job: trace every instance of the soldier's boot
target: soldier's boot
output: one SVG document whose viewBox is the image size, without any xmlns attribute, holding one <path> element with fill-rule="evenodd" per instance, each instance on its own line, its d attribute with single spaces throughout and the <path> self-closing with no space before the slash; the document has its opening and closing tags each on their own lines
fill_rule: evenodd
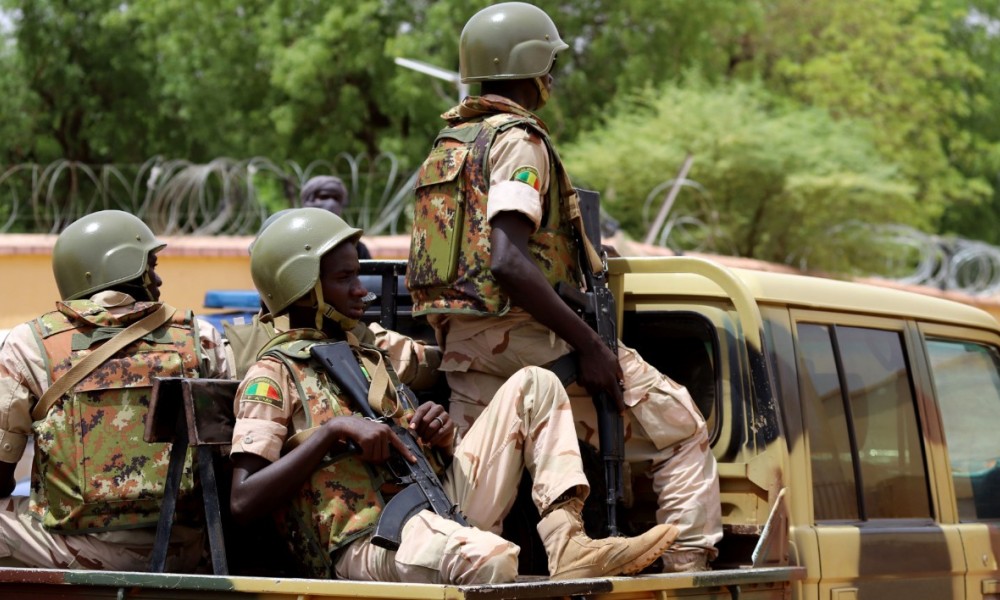
<svg viewBox="0 0 1000 600">
<path fill-rule="evenodd" d="M 680 573 L 701 572 L 711 570 L 708 561 L 707 552 L 703 549 L 686 549 L 682 547 L 675 546 L 662 556 L 663 564 L 663 573 Z"/>
<path fill-rule="evenodd" d="M 538 524 L 537 528 L 548 556 L 548 566 L 551 579 L 563 579 L 608 576 L 637 573 L 659 558 L 677 537 L 678 529 L 671 525 L 661 524 L 636 537 L 614 537 L 603 539 L 592 539 L 585 533 L 581 513 L 584 503 L 578 497 L 556 505 L 548 510 Z"/>
</svg>

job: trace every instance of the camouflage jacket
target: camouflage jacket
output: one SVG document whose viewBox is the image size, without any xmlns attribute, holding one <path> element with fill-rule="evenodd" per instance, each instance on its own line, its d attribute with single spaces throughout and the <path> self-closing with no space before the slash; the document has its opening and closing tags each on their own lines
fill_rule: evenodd
<svg viewBox="0 0 1000 600">
<path fill-rule="evenodd" d="M 384 506 L 383 488 L 393 477 L 383 468 L 362 461 L 353 454 L 342 453 L 327 456 L 319 468 L 314 471 L 294 496 L 288 506 L 277 514 L 280 531 L 284 531 L 307 576 L 330 579 L 333 575 L 331 553 L 354 540 L 369 533 L 376 524 Z M 280 361 L 288 372 L 301 406 L 291 408 L 293 413 L 284 450 L 290 451 L 297 434 L 301 434 L 335 417 L 355 415 L 346 397 L 310 355 L 310 348 L 317 343 L 327 342 L 323 333 L 316 330 L 298 329 L 277 335 L 261 353 L 262 360 L 275 359 Z M 398 380 L 388 360 L 386 365 L 394 386 L 398 386 Z M 407 410 L 397 418 L 404 427 L 412 412 Z M 240 399 L 252 392 L 244 388 Z"/>
<path fill-rule="evenodd" d="M 544 124 L 531 113 L 513 103 L 492 101 L 482 97 L 469 97 L 459 106 L 442 115 L 450 124 L 438 134 L 431 152 L 421 167 L 416 185 L 416 201 L 406 281 L 414 300 L 414 314 L 453 313 L 501 315 L 511 308 L 509 298 L 503 293 L 490 269 L 490 225 L 487 219 L 487 201 L 489 190 L 489 153 L 496 136 L 512 127 L 525 127 L 538 134 L 544 141 L 550 157 L 551 172 L 541 225 L 529 238 L 528 246 L 533 260 L 552 285 L 562 281 L 579 287 L 581 279 L 574 230 L 567 213 L 566 197 L 575 193 L 563 166 L 550 141 Z"/>
<path fill-rule="evenodd" d="M 143 435 L 154 377 L 198 377 L 202 358 L 196 322 L 191 314 L 176 313 L 171 321 L 126 347 L 79 382 L 72 391 L 56 401 L 44 418 L 33 424 L 36 449 L 32 473 L 31 510 L 47 529 L 64 533 L 94 532 L 155 526 L 158 520 L 171 445 L 145 443 Z M 78 300 L 57 303 L 58 310 L 45 314 L 29 324 L 43 352 L 49 380 L 54 382 L 108 338 L 159 308 L 159 302 L 136 302 L 128 313 L 115 315 L 93 300 Z M 182 483 L 182 497 L 178 505 L 177 521 L 190 523 L 195 515 L 192 499 L 183 497 L 194 486 L 189 452 Z"/>
</svg>

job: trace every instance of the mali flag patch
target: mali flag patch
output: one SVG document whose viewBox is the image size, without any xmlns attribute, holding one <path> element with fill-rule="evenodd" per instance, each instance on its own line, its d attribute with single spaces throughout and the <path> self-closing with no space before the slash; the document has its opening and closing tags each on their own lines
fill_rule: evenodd
<svg viewBox="0 0 1000 600">
<path fill-rule="evenodd" d="M 266 377 L 258 377 L 249 382 L 244 391 L 241 401 L 256 402 L 266 404 L 278 408 L 283 408 L 283 401 L 281 390 L 275 381 Z"/>
<path fill-rule="evenodd" d="M 537 191 L 540 191 L 540 179 L 536 168 L 529 166 L 523 166 L 515 170 L 512 176 L 512 179 L 527 184 Z"/>
</svg>

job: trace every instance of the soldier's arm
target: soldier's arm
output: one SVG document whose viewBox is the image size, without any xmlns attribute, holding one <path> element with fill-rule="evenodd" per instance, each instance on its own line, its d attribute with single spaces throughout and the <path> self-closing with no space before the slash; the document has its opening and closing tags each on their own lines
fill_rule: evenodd
<svg viewBox="0 0 1000 600">
<path fill-rule="evenodd" d="M 220 333 L 208 321 L 198 318 L 198 327 L 199 342 L 201 346 L 203 364 L 201 370 L 205 377 L 211 378 L 232 379 L 236 377 L 235 367 L 230 358 L 231 354 L 226 351 L 226 347 Z"/>
<path fill-rule="evenodd" d="M 316 432 L 289 453 L 272 462 L 264 457 L 244 452 L 233 455 L 234 466 L 230 507 L 234 518 L 239 522 L 247 522 L 271 513 L 294 495 L 305 481 L 319 466 L 331 449 L 342 445 L 351 440 L 357 448 L 361 460 L 380 463 L 390 458 L 390 448 L 394 447 L 407 458 L 413 460 L 412 456 L 389 426 L 359 418 L 343 416 L 331 419 L 318 428 Z"/>
<path fill-rule="evenodd" d="M 400 381 L 415 390 L 429 389 L 438 378 L 441 359 L 441 352 L 437 346 L 429 345 L 394 331 L 385 329 L 377 323 L 368 324 L 368 330 L 372 336 L 372 344 L 387 352 Z"/>
<path fill-rule="evenodd" d="M 45 377 L 44 355 L 27 325 L 19 325 L 9 333 L 0 349 L 0 497 L 8 497 L 16 485 L 14 474 L 17 464 L 23 455 L 28 441 L 32 434 L 30 411 L 43 391 L 38 379 Z"/>
<path fill-rule="evenodd" d="M 282 454 L 295 412 L 302 409 L 295 382 L 280 361 L 264 358 L 250 368 L 237 393 L 232 450 L 233 470 L 230 508 L 237 522 L 247 522 L 268 514 L 292 497 L 318 467 L 328 453 L 346 451 L 346 441 L 354 442 L 362 459 L 377 462 L 388 459 L 390 443 L 397 445 L 406 456 L 410 455 L 388 426 L 353 417 L 336 417 L 322 424 L 293 449 Z"/>
</svg>

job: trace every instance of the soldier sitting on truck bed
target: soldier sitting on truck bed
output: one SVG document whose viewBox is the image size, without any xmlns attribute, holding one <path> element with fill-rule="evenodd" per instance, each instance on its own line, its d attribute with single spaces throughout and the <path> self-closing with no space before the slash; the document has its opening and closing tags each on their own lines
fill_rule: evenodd
<svg viewBox="0 0 1000 600">
<path fill-rule="evenodd" d="M 237 394 L 232 451 L 234 466 L 231 506 L 234 518 L 247 520 L 274 513 L 308 576 L 383 581 L 460 584 L 511 582 L 517 574 L 518 547 L 494 534 L 511 504 L 524 467 L 534 476 L 533 498 L 542 517 L 538 527 L 548 555 L 551 577 L 564 578 L 635 573 L 651 564 L 677 535 L 674 526 L 658 525 L 639 537 L 592 540 L 584 534 L 580 511 L 589 488 L 583 472 L 567 395 L 553 374 L 538 367 L 520 370 L 500 389 L 485 418 L 455 447 L 455 427 L 444 408 L 432 402 L 412 407 L 391 366 L 378 349 L 359 343 L 350 333 L 364 313 L 366 290 L 360 282 L 355 242 L 362 233 L 327 211 L 305 208 L 279 218 L 259 236 L 251 256 L 251 271 L 256 286 L 271 315 L 289 314 L 291 329 L 276 336 L 246 375 Z M 401 523 L 397 550 L 375 544 L 373 530 L 390 510 L 384 507 L 389 495 L 405 496 L 385 463 L 395 453 L 414 464 L 418 458 L 400 438 L 418 436 L 425 465 L 436 455 L 450 466 L 442 470 L 445 511 L 420 511 Z M 338 369 L 326 369 L 316 357 L 338 340 L 349 359 Z M 360 373 L 361 393 L 341 379 L 349 369 Z M 464 517 L 449 514 L 453 498 Z"/>
<path fill-rule="evenodd" d="M 557 53 L 567 48 L 549 15 L 533 5 L 513 2 L 494 5 L 474 14 L 462 31 L 459 51 L 462 82 L 482 82 L 482 95 L 468 97 L 442 116 L 447 122 L 419 173 L 407 279 L 415 315 L 427 315 L 443 353 L 442 367 L 452 391 L 449 412 L 462 432 L 478 420 L 499 387 L 520 367 L 551 364 L 573 350 L 577 358 L 577 384 L 568 389 L 581 439 L 598 447 L 596 418 L 590 394 L 606 393 L 626 416 L 626 461 L 648 465 L 658 501 L 657 522 L 674 524 L 682 530 L 677 544 L 664 556 L 664 571 L 702 570 L 718 554 L 714 546 L 722 537 L 721 509 L 716 464 L 712 454 L 704 420 L 687 391 L 641 359 L 636 352 L 619 344 L 617 357 L 602 340 L 553 290 L 558 282 L 579 289 L 582 283 L 576 238 L 582 233 L 574 225 L 576 194 L 542 121 L 533 113 L 547 102 L 553 83 L 551 72 Z"/>
<path fill-rule="evenodd" d="M 147 444 L 142 437 L 154 377 L 231 378 L 220 336 L 211 325 L 159 302 L 161 280 L 155 271 L 158 252 L 166 247 L 139 218 L 121 211 L 101 211 L 79 218 L 58 236 L 53 252 L 53 268 L 61 299 L 55 310 L 13 329 L 0 350 L 0 498 L 0 547 L 0 558 L 9 557 L 31 567 L 146 571 L 149 565 L 168 464 L 169 444 Z M 166 566 L 171 570 L 194 571 L 203 555 L 203 534 L 198 526 L 199 506 L 186 501 L 181 493 Z M 14 468 L 32 434 L 35 442 L 31 497 L 10 497 Z M 192 490 L 190 463 L 182 481 L 182 492 Z"/>
</svg>

